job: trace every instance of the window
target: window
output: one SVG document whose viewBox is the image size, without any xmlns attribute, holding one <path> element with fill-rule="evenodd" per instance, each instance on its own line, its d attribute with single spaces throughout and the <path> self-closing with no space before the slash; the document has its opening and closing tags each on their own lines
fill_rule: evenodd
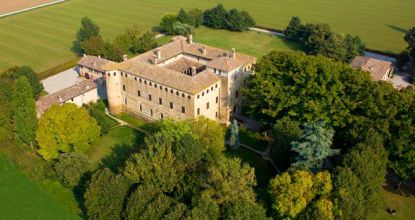
<svg viewBox="0 0 415 220">
<path fill-rule="evenodd" d="M 113 76 L 116 76 L 116 73 L 114 71 Z"/>
<path fill-rule="evenodd" d="M 209 89 L 207 89 L 206 91 L 207 95 L 209 93 Z"/>
<path fill-rule="evenodd" d="M 185 107 L 183 105 L 182 107 L 181 110 L 182 108 L 182 113 L 185 113 Z"/>
<path fill-rule="evenodd" d="M 177 97 L 179 94 L 179 92 L 177 90 L 176 93 Z"/>
<path fill-rule="evenodd" d="M 149 101 L 152 101 L 152 97 L 150 93 L 149 96 Z"/>
<path fill-rule="evenodd" d="M 168 88 L 165 88 L 165 92 L 169 91 L 168 90 Z"/>
<path fill-rule="evenodd" d="M 213 85 L 211 88 L 211 91 L 213 91 Z"/>
<path fill-rule="evenodd" d="M 123 91 L 127 90 L 126 89 L 125 85 L 123 85 Z"/>
<path fill-rule="evenodd" d="M 173 90 L 170 90 L 170 93 L 173 94 Z"/>
<path fill-rule="evenodd" d="M 157 84 L 154 84 L 154 87 L 157 88 Z"/>
<path fill-rule="evenodd" d="M 239 96 L 239 91 L 240 90 L 236 91 L 235 97 L 238 98 Z"/>
<path fill-rule="evenodd" d="M 218 103 L 218 95 L 216 98 L 216 103 Z"/>
<path fill-rule="evenodd" d="M 215 87 L 216 88 L 219 86 L 216 84 Z"/>
<path fill-rule="evenodd" d="M 124 100 L 125 104 L 126 106 L 127 104 L 127 99 Z"/>
<path fill-rule="evenodd" d="M 182 95 L 183 99 L 185 96 L 185 94 L 183 92 Z"/>
<path fill-rule="evenodd" d="M 162 105 L 162 98 L 159 98 L 159 104 Z"/>
<path fill-rule="evenodd" d="M 206 108 L 209 109 L 209 102 L 206 103 Z"/>
<path fill-rule="evenodd" d="M 164 88 L 161 86 L 159 86 L 160 90 L 162 90 Z"/>
<path fill-rule="evenodd" d="M 137 77 L 134 77 L 134 80 L 137 81 Z"/>
<path fill-rule="evenodd" d="M 150 111 L 151 116 L 153 116 L 153 110 L 151 108 Z"/>
<path fill-rule="evenodd" d="M 170 102 L 170 109 L 173 109 L 174 108 L 173 103 L 174 102 Z"/>
<path fill-rule="evenodd" d="M 197 108 L 197 115 L 200 115 L 200 108 Z"/>
<path fill-rule="evenodd" d="M 148 81 L 144 80 L 144 83 L 147 84 L 147 82 Z"/>
<path fill-rule="evenodd" d="M 121 76 L 123 76 L 123 73 L 121 71 Z"/>
<path fill-rule="evenodd" d="M 191 96 L 189 94 L 188 97 L 189 101 L 191 98 Z"/>
<path fill-rule="evenodd" d="M 152 84 L 153 83 L 149 82 L 149 85 L 152 86 Z"/>
<path fill-rule="evenodd" d="M 106 74 L 109 76 L 110 76 L 110 73 Z"/>
<path fill-rule="evenodd" d="M 139 107 L 140 111 L 144 110 L 142 108 L 142 107 L 141 103 Z"/>
<path fill-rule="evenodd" d="M 197 95 L 197 99 L 199 99 L 200 95 Z"/>
<path fill-rule="evenodd" d="M 163 113 L 160 114 L 160 119 L 163 119 L 164 117 Z"/>
<path fill-rule="evenodd" d="M 202 92 L 202 96 L 204 96 L 204 92 Z"/>
<path fill-rule="evenodd" d="M 215 116 L 217 119 L 218 115 L 218 112 L 215 112 Z"/>
<path fill-rule="evenodd" d="M 141 77 L 139 80 L 140 84 L 142 81 Z"/>
<path fill-rule="evenodd" d="M 141 97 L 141 93 L 139 89 L 137 92 L 138 97 Z"/>
</svg>

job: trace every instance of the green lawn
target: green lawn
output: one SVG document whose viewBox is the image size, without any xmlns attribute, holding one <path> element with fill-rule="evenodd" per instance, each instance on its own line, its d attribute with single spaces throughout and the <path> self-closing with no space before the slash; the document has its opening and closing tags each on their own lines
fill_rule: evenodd
<svg viewBox="0 0 415 220">
<path fill-rule="evenodd" d="M 120 0 L 116 1 L 100 0 L 70 0 L 63 3 L 7 17 L 0 19 L 0 71 L 14 65 L 30 65 L 38 71 L 42 71 L 70 61 L 77 57 L 70 49 L 81 18 L 89 15 L 101 28 L 104 38 L 111 38 L 136 22 L 144 32 L 158 23 L 162 15 L 168 12 L 175 12 L 181 7 L 189 8 L 193 7 L 206 8 L 221 2 L 227 7 L 237 7 L 248 11 L 256 18 L 258 25 L 281 29 L 285 27 L 291 16 L 296 15 L 301 16 L 306 22 L 329 22 L 337 32 L 346 32 L 360 35 L 369 47 L 385 51 L 398 52 L 404 48 L 403 31 L 415 25 L 415 1 L 407 0 L 382 1 L 376 0 L 359 1 L 355 0 L 280 0 L 276 1 L 266 0 L 249 1 L 245 0 L 203 0 L 199 1 L 189 0 Z M 291 48 L 280 40 L 263 35 L 257 35 L 250 33 L 241 34 L 201 29 L 196 32 L 196 40 L 225 48 L 235 47 L 243 51 L 259 56 L 274 48 Z"/>
<path fill-rule="evenodd" d="M 37 219 L 41 220 L 52 219 L 81 219 L 78 216 L 70 212 L 60 203 L 47 192 L 43 187 L 49 187 L 48 191 L 55 191 L 62 192 L 60 188 L 62 186 L 56 186 L 53 182 L 42 187 L 32 180 L 25 174 L 12 164 L 0 153 L 0 207 L 1 219 Z M 62 199 L 67 200 L 74 199 L 72 198 L 67 198 L 66 195 L 62 195 Z"/>
<path fill-rule="evenodd" d="M 375 220 L 402 220 L 413 219 L 415 215 L 415 196 L 405 196 L 395 193 L 389 191 L 383 190 L 382 193 L 383 203 L 376 214 L 370 217 L 370 219 Z M 396 215 L 394 216 L 390 215 L 386 210 L 387 208 L 391 208 L 396 210 Z"/>
<path fill-rule="evenodd" d="M 103 165 L 113 169 L 116 169 L 118 166 L 123 164 L 123 162 L 130 153 L 138 150 L 141 143 L 143 143 L 144 138 L 144 134 L 133 129 L 128 127 L 123 126 L 111 129 L 108 134 L 104 135 L 92 148 L 88 150 L 87 154 L 90 161 L 94 167 L 98 167 L 99 165 Z"/>
</svg>

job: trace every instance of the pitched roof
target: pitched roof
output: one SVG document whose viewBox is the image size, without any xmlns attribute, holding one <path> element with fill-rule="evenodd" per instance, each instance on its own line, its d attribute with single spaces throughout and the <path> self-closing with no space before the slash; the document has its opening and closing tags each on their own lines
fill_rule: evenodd
<svg viewBox="0 0 415 220">
<path fill-rule="evenodd" d="M 115 62 L 99 57 L 95 56 L 85 55 L 86 56 L 82 57 L 78 63 L 78 65 L 79 65 L 93 69 L 99 71 L 104 71 L 102 68 L 103 65 L 109 64 L 113 64 Z"/>
<path fill-rule="evenodd" d="M 392 63 L 390 62 L 363 56 L 358 56 L 352 61 L 350 65 L 351 67 L 361 69 L 361 70 L 369 72 L 373 80 L 382 80 L 385 75 L 389 72 L 392 66 Z"/>
<path fill-rule="evenodd" d="M 170 87 L 192 94 L 196 94 L 201 91 L 207 88 L 211 85 L 218 82 L 220 80 L 219 76 L 218 76 L 210 71 L 206 70 L 194 76 L 190 76 L 182 73 L 163 68 L 150 64 L 138 62 L 134 62 L 132 59 L 121 64 L 118 69 L 121 71 L 129 73 Z"/>
<path fill-rule="evenodd" d="M 80 95 L 97 88 L 97 87 L 96 83 L 92 80 L 84 80 L 72 86 L 53 94 L 48 95 L 40 98 L 39 99 L 36 103 L 36 107 L 38 112 L 43 112 L 48 109 L 53 105 L 56 104 L 60 104 L 65 102 Z"/>
</svg>

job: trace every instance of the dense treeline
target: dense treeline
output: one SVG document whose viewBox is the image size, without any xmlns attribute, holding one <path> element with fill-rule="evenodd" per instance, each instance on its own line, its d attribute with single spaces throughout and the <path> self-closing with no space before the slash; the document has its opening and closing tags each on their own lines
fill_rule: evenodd
<svg viewBox="0 0 415 220">
<path fill-rule="evenodd" d="M 407 48 L 400 53 L 397 58 L 397 65 L 399 69 L 405 71 L 409 72 L 412 76 L 412 80 L 414 80 L 415 76 L 415 26 L 407 31 L 404 37 L 404 39 L 407 43 Z"/>
<path fill-rule="evenodd" d="M 196 28 L 203 24 L 208 27 L 218 29 L 225 29 L 233 31 L 242 31 L 246 30 L 250 27 L 255 26 L 255 20 L 250 16 L 248 12 L 244 11 L 240 11 L 236 9 L 226 10 L 222 4 L 220 4 L 215 7 L 204 11 L 196 8 L 187 11 L 181 8 L 177 15 L 175 14 L 166 14 L 162 19 L 159 26 L 162 32 L 172 35 L 181 35 L 185 36 L 190 34 L 193 32 L 193 28 Z"/>
<path fill-rule="evenodd" d="M 361 39 L 357 36 L 353 36 L 349 34 L 343 35 L 337 34 L 333 32 L 328 24 L 321 23 L 315 24 L 302 24 L 302 23 L 299 17 L 293 17 L 284 31 L 284 34 L 288 40 L 304 43 L 305 53 L 313 55 L 322 55 L 333 59 L 337 61 L 350 62 L 357 56 L 363 54 L 365 49 L 365 45 Z"/>
<path fill-rule="evenodd" d="M 415 151 L 415 89 L 411 87 L 403 90 L 395 90 L 389 83 L 372 81 L 367 73 L 353 69 L 345 64 L 319 56 L 308 56 L 300 52 L 278 52 L 274 51 L 262 58 L 256 65 L 256 74 L 250 78 L 244 91 L 249 115 L 263 122 L 273 138 L 270 146 L 274 160 L 289 170 L 287 175 L 300 175 L 292 172 L 299 170 L 305 170 L 315 173 L 326 171 L 332 172 L 333 191 L 325 196 L 325 205 L 338 207 L 341 212 L 331 214 L 346 219 L 367 217 L 375 208 L 379 202 L 379 195 L 388 164 L 403 180 L 415 178 L 414 171 L 415 163 L 411 159 Z M 300 207 L 288 208 L 278 202 L 282 192 L 277 191 L 273 197 L 277 205 L 273 208 L 281 216 L 290 217 L 306 215 L 308 207 L 313 207 L 313 200 L 309 198 L 305 200 L 309 205 L 293 213 L 288 213 Z M 273 180 L 275 184 L 282 180 Z M 340 201 L 336 205 L 333 201 Z"/>
<path fill-rule="evenodd" d="M 81 21 L 81 26 L 77 33 L 76 42 L 79 52 L 88 54 L 89 55 L 102 56 L 110 60 L 119 62 L 123 60 L 123 56 L 130 52 L 135 53 L 142 53 L 157 47 L 154 37 L 154 33 L 148 31 L 141 35 L 139 30 L 136 25 L 126 29 L 125 32 L 117 36 L 111 41 L 105 41 L 100 34 L 100 29 L 89 17 L 84 17 Z"/>
</svg>

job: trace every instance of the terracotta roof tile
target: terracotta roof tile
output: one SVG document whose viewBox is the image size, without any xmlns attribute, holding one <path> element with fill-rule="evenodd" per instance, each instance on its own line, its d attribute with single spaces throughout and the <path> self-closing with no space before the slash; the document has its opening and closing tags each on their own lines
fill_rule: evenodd
<svg viewBox="0 0 415 220">
<path fill-rule="evenodd" d="M 114 64 L 114 62 L 106 59 L 94 56 L 87 55 L 83 57 L 82 57 L 78 64 L 79 65 L 93 69 L 99 71 L 104 71 L 102 68 L 103 65 L 110 64 Z"/>
<path fill-rule="evenodd" d="M 358 56 L 352 61 L 350 65 L 351 67 L 361 69 L 361 70 L 369 72 L 373 80 L 382 80 L 384 76 L 388 73 L 393 66 L 391 62 L 381 60 L 368 57 L 360 56 Z"/>
<path fill-rule="evenodd" d="M 53 105 L 56 104 L 60 104 L 65 102 L 82 94 L 97 88 L 97 87 L 96 83 L 92 80 L 84 80 L 72 86 L 53 94 L 48 95 L 40 98 L 36 103 L 36 107 L 38 112 L 43 112 L 48 109 Z"/>
</svg>

